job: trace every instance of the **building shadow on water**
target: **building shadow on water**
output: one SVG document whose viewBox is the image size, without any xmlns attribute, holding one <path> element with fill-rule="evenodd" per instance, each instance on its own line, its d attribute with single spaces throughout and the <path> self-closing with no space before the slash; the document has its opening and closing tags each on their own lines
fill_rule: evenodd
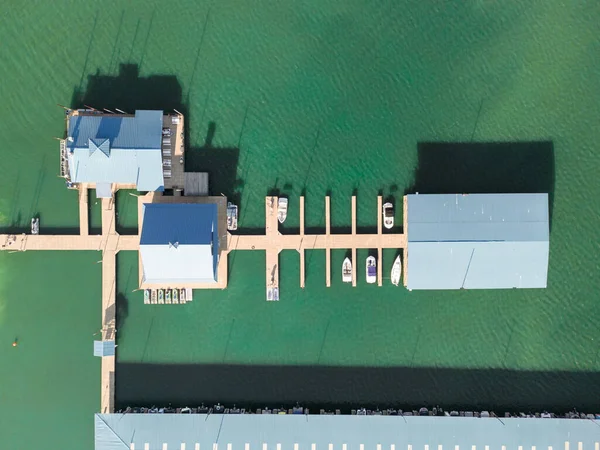
<svg viewBox="0 0 600 450">
<path fill-rule="evenodd" d="M 385 368 L 306 366 L 201 365 L 172 365 L 117 363 L 116 400 L 118 407 L 174 404 L 179 406 L 220 403 L 228 405 L 236 404 L 245 408 L 292 406 L 297 402 L 314 410 L 339 408 L 346 411 L 357 407 L 414 409 L 423 406 L 440 405 L 446 409 L 479 410 L 492 410 L 498 412 L 541 411 L 545 410 L 561 413 L 576 408 L 583 411 L 595 411 L 600 393 L 600 374 L 588 372 L 567 372 L 521 371 L 498 369 L 493 370 L 399 367 Z"/>
<path fill-rule="evenodd" d="M 552 141 L 533 141 L 529 142 L 418 142 L 418 161 L 413 184 L 405 193 L 439 194 L 460 193 L 549 193 L 549 217 L 551 225 L 555 184 L 555 168 L 554 147 Z"/>
</svg>

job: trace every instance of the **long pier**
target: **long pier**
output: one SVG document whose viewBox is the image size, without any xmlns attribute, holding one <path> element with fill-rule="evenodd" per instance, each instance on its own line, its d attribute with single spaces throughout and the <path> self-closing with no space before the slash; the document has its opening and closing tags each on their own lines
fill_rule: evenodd
<svg viewBox="0 0 600 450">
<path fill-rule="evenodd" d="M 380 287 L 383 283 L 382 268 L 382 253 L 384 248 L 403 249 L 404 284 L 406 285 L 407 249 L 406 233 L 407 221 L 407 210 L 406 197 L 403 202 L 403 233 L 382 233 L 382 196 L 377 197 L 377 210 L 378 224 L 376 233 L 357 234 L 357 217 L 356 196 L 351 197 L 352 222 L 350 234 L 331 234 L 331 200 L 329 196 L 325 196 L 325 234 L 305 234 L 305 200 L 303 196 L 299 197 L 300 222 L 299 234 L 280 234 L 277 216 L 278 197 L 269 196 L 265 198 L 265 213 L 266 223 L 264 235 L 234 235 L 223 231 L 221 238 L 226 242 L 221 249 L 218 270 L 218 284 L 181 286 L 198 289 L 211 288 L 226 288 L 228 279 L 228 253 L 235 250 L 266 251 L 266 287 L 268 300 L 279 300 L 279 253 L 283 250 L 298 250 L 300 257 L 300 287 L 305 288 L 305 250 L 324 249 L 326 253 L 325 285 L 331 287 L 331 249 L 351 250 L 353 266 L 352 286 L 356 286 L 356 275 L 361 266 L 356 259 L 356 249 L 377 249 L 378 257 L 377 283 Z M 207 197 L 163 197 L 158 193 L 151 193 L 138 198 L 138 214 L 139 226 L 137 235 L 121 235 L 116 232 L 116 218 L 113 198 L 103 198 L 101 202 L 102 231 L 100 235 L 89 235 L 88 190 L 96 186 L 81 184 L 79 191 L 79 208 L 80 230 L 79 235 L 10 234 L 0 235 L 0 251 L 16 252 L 45 250 L 102 251 L 102 340 L 116 340 L 116 255 L 120 250 L 139 251 L 143 204 L 155 201 L 174 203 L 184 201 L 201 202 L 212 201 Z M 115 371 L 115 356 L 101 357 L 101 413 L 114 413 Z M 113 194 L 120 188 L 128 188 L 132 186 L 113 186 Z M 224 226 L 225 216 L 218 216 L 219 223 Z M 226 203 L 225 197 L 217 200 Z M 140 280 L 142 272 L 140 263 Z"/>
</svg>

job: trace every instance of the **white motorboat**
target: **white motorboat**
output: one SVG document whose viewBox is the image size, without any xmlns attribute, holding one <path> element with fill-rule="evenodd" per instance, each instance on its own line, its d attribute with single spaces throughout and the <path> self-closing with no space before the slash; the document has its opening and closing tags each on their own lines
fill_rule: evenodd
<svg viewBox="0 0 600 450">
<path fill-rule="evenodd" d="M 150 304 L 151 290 L 149 289 L 145 289 L 144 292 L 144 304 Z"/>
<path fill-rule="evenodd" d="M 343 262 L 342 269 L 342 280 L 345 284 L 346 283 L 352 282 L 352 263 L 350 259 L 351 258 L 346 257 Z"/>
<path fill-rule="evenodd" d="M 288 203 L 288 199 L 281 196 L 278 200 L 278 210 L 277 214 L 278 220 L 280 223 L 284 223 L 286 219 L 287 215 Z"/>
<path fill-rule="evenodd" d="M 39 218 L 32 218 L 31 221 L 31 234 L 35 235 L 39 234 Z"/>
<path fill-rule="evenodd" d="M 391 282 L 396 286 L 398 286 L 400 281 L 401 275 L 401 269 L 402 269 L 400 256 L 398 255 L 393 264 L 391 272 Z"/>
<path fill-rule="evenodd" d="M 383 213 L 382 211 L 383 217 L 384 225 L 386 229 L 390 229 L 393 227 L 394 223 L 394 211 L 392 203 L 388 202 L 386 202 L 383 206 Z"/>
<path fill-rule="evenodd" d="M 228 202 L 227 207 L 227 229 L 230 230 L 237 230 L 238 226 L 238 206 L 230 202 Z"/>
<path fill-rule="evenodd" d="M 377 263 L 375 257 L 371 256 L 369 256 L 366 260 L 366 279 L 367 283 L 371 284 L 376 282 L 377 274 L 377 269 L 376 265 Z"/>
</svg>

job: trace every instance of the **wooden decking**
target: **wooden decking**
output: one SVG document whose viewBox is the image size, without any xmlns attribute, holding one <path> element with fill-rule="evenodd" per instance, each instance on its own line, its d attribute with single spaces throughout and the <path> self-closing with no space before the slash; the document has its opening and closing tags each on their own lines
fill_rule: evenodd
<svg viewBox="0 0 600 450">
<path fill-rule="evenodd" d="M 384 234 L 382 228 L 382 198 L 378 196 L 376 213 L 378 218 L 377 232 L 373 234 L 357 234 L 356 196 L 351 198 L 352 221 L 351 234 L 331 234 L 331 197 L 325 197 L 325 234 L 305 234 L 304 213 L 304 197 L 299 198 L 300 221 L 299 234 L 280 234 L 277 216 L 278 197 L 265 197 L 265 213 L 266 223 L 264 235 L 232 235 L 226 231 L 226 197 L 164 197 L 154 192 L 138 198 L 138 235 L 120 236 L 115 229 L 116 219 L 113 199 L 102 199 L 102 235 L 89 235 L 88 200 L 88 191 L 93 185 L 80 185 L 79 199 L 80 235 L 43 235 L 43 223 L 39 235 L 22 234 L 14 235 L 0 235 L 0 250 L 11 252 L 34 250 L 81 250 L 102 251 L 102 339 L 107 340 L 116 340 L 116 254 L 122 250 L 139 251 L 139 247 L 144 203 L 160 202 L 167 203 L 189 202 L 200 203 L 217 203 L 220 241 L 217 283 L 203 285 L 193 284 L 178 286 L 184 288 L 203 289 L 226 288 L 228 281 L 228 253 L 235 250 L 266 251 L 266 278 L 267 300 L 279 300 L 279 253 L 283 250 L 297 250 L 300 255 L 300 287 L 305 288 L 305 250 L 324 249 L 326 253 L 326 265 L 325 284 L 331 287 L 331 249 L 351 249 L 353 265 L 352 285 L 356 287 L 356 273 L 361 267 L 356 258 L 356 249 L 377 249 L 378 255 L 377 285 L 382 286 L 382 253 L 385 248 L 403 249 L 404 285 L 407 277 L 407 205 L 405 196 L 403 203 L 403 234 Z M 114 413 L 115 357 L 101 357 L 101 413 Z M 140 287 L 145 288 L 155 288 L 143 283 L 143 268 L 140 259 Z M 130 186 L 115 186 L 114 191 L 120 188 L 130 188 Z"/>
<path fill-rule="evenodd" d="M 102 340 L 115 340 L 116 334 L 116 255 L 119 250 L 137 250 L 139 246 L 139 236 L 120 236 L 115 230 L 115 212 L 112 199 L 102 199 L 102 234 L 94 236 L 89 235 L 88 211 L 88 191 L 89 185 L 82 185 L 79 194 L 79 201 L 80 235 L 32 235 L 28 234 L 12 235 L 0 235 L 1 250 L 11 251 L 44 250 L 73 250 L 102 251 Z M 115 356 L 101 357 L 101 413 L 114 413 L 114 388 Z M 43 223 L 39 232 L 43 232 Z"/>
<path fill-rule="evenodd" d="M 266 223 L 264 235 L 229 235 L 228 249 L 235 250 L 257 250 L 266 252 L 266 279 L 267 299 L 272 300 L 276 289 L 279 294 L 279 268 L 278 261 L 280 250 L 297 250 L 300 254 L 300 287 L 305 288 L 305 250 L 324 249 L 326 253 L 326 268 L 325 281 L 327 287 L 331 286 L 331 249 L 350 249 L 352 253 L 353 271 L 352 285 L 356 287 L 356 273 L 361 267 L 356 258 L 356 249 L 377 249 L 378 255 L 377 286 L 383 286 L 383 270 L 382 257 L 384 248 L 400 249 L 404 250 L 403 258 L 406 262 L 406 249 L 407 243 L 405 234 L 384 234 L 382 227 L 382 197 L 378 196 L 377 203 L 378 228 L 376 234 L 358 234 L 356 222 L 356 197 L 352 196 L 352 234 L 331 234 L 330 197 L 326 196 L 325 201 L 325 234 L 314 235 L 304 233 L 304 198 L 300 197 L 299 201 L 300 217 L 300 233 L 296 235 L 281 234 L 278 229 L 277 211 L 278 197 L 265 197 L 265 215 Z M 404 213 L 407 206 L 403 206 Z"/>
</svg>

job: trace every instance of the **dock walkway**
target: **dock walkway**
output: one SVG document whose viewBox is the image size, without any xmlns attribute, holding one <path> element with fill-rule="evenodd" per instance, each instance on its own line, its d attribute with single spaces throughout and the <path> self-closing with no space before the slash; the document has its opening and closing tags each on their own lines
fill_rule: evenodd
<svg viewBox="0 0 600 450">
<path fill-rule="evenodd" d="M 358 234 L 356 222 L 356 197 L 352 196 L 352 234 L 331 234 L 330 197 L 325 197 L 325 234 L 304 234 L 304 197 L 300 197 L 300 233 L 296 235 L 281 234 L 278 229 L 277 211 L 278 197 L 270 196 L 265 198 L 265 216 L 266 222 L 264 235 L 229 235 L 228 249 L 243 250 L 258 250 L 266 252 L 266 278 L 267 300 L 275 300 L 279 298 L 279 266 L 278 262 L 279 254 L 282 250 L 297 250 L 300 254 L 300 287 L 305 288 L 305 250 L 324 249 L 326 253 L 326 273 L 325 282 L 327 287 L 331 287 L 331 249 L 342 249 L 351 250 L 353 266 L 352 285 L 356 287 L 356 273 L 360 266 L 357 261 L 356 254 L 356 249 L 377 249 L 378 259 L 377 282 L 379 287 L 383 285 L 383 249 L 403 249 L 403 258 L 406 263 L 406 249 L 407 245 L 406 234 L 383 234 L 382 223 L 382 197 L 378 196 L 377 203 L 378 221 L 377 234 Z M 402 208 L 405 213 L 406 206 Z"/>
<path fill-rule="evenodd" d="M 269 196 L 265 198 L 265 213 L 266 223 L 264 235 L 233 235 L 225 230 L 226 217 L 219 216 L 221 243 L 217 283 L 206 285 L 187 285 L 181 287 L 198 289 L 209 288 L 226 288 L 228 279 L 228 253 L 235 250 L 266 251 L 266 300 L 279 300 L 279 253 L 283 250 L 297 250 L 300 255 L 300 287 L 305 288 L 305 250 L 322 249 L 326 250 L 326 266 L 325 285 L 331 287 L 331 249 L 351 249 L 353 263 L 352 286 L 356 286 L 356 274 L 360 267 L 356 258 L 356 249 L 377 249 L 378 255 L 377 285 L 382 286 L 382 253 L 384 248 L 403 249 L 404 284 L 406 285 L 407 249 L 406 231 L 407 223 L 407 206 L 405 197 L 403 204 L 403 233 L 382 233 L 382 197 L 377 198 L 377 211 L 378 221 L 377 232 L 372 234 L 357 234 L 356 196 L 351 198 L 352 222 L 350 234 L 331 234 L 331 202 L 329 196 L 325 197 L 325 234 L 305 234 L 305 197 L 299 197 L 300 221 L 299 234 L 280 234 L 277 216 L 278 197 Z M 0 251 L 16 252 L 49 250 L 102 251 L 102 340 L 116 340 L 116 256 L 119 251 L 139 251 L 141 227 L 136 235 L 121 236 L 116 230 L 116 219 L 113 199 L 102 198 L 102 235 L 89 235 L 88 189 L 94 189 L 94 185 L 80 185 L 79 201 L 80 235 L 43 235 L 43 226 L 39 235 L 21 234 L 0 235 Z M 114 413 L 115 373 L 115 356 L 101 358 L 101 413 Z M 143 203 L 156 201 L 177 202 L 186 197 L 164 197 L 160 200 L 149 194 L 138 199 L 138 216 L 141 222 Z M 226 198 L 187 197 L 185 201 L 202 203 L 208 201 L 226 202 Z M 120 188 L 130 188 L 130 186 L 113 186 L 113 192 Z M 140 264 L 140 282 L 142 273 Z"/>
</svg>

